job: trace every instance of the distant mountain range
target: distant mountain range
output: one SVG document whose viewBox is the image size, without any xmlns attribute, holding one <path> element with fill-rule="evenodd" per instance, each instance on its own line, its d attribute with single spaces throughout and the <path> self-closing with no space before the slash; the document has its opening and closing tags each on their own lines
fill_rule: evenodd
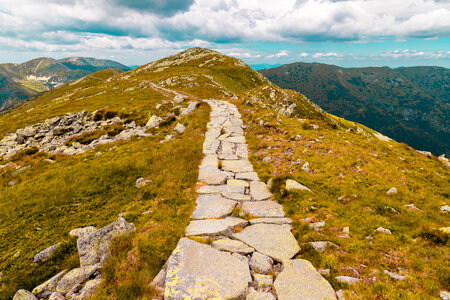
<svg viewBox="0 0 450 300">
<path fill-rule="evenodd" d="M 117 62 L 109 60 L 101 60 L 93 58 L 81 57 L 71 57 L 58 60 L 43 57 L 35 59 L 19 64 L 5 63 L 7 64 L 0 64 L 0 111 L 4 110 L 21 101 L 22 100 L 58 86 L 100 70 L 110 68 L 116 68 L 125 71 L 129 70 L 128 67 Z"/>
<path fill-rule="evenodd" d="M 317 63 L 294 63 L 274 68 L 260 70 L 269 80 L 283 88 L 293 89 L 302 93 L 327 111 L 340 117 L 361 123 L 382 133 L 398 141 L 407 143 L 416 149 L 430 151 L 436 155 L 445 154 L 450 156 L 450 70 L 442 67 L 405 67 L 394 69 L 388 67 L 342 68 L 337 66 Z"/>
</svg>

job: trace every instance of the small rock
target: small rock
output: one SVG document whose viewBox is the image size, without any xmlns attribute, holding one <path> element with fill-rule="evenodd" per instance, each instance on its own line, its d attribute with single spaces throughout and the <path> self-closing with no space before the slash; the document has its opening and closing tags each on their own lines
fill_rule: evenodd
<svg viewBox="0 0 450 300">
<path fill-rule="evenodd" d="M 401 275 L 393 272 L 387 271 L 389 270 L 384 270 L 384 273 L 388 275 L 390 277 L 397 280 L 402 281 L 406 279 L 406 276 Z"/>
<path fill-rule="evenodd" d="M 450 211 L 450 206 L 446 205 L 442 205 L 444 206 L 441 206 L 440 211 L 444 213 L 446 213 Z"/>
<path fill-rule="evenodd" d="M 253 278 L 256 284 L 261 288 L 270 287 L 273 283 L 273 276 L 260 274 L 255 273 L 254 275 L 253 273 Z"/>
<path fill-rule="evenodd" d="M 12 186 L 16 184 L 16 182 L 14 181 L 9 181 L 8 184 L 8 186 Z"/>
<path fill-rule="evenodd" d="M 95 155 L 95 157 L 100 157 L 102 154 L 102 152 L 97 152 Z"/>
<path fill-rule="evenodd" d="M 393 187 L 389 189 L 386 193 L 388 195 L 396 194 L 397 192 L 397 188 Z"/>
<path fill-rule="evenodd" d="M 330 275 L 330 269 L 318 269 L 317 271 L 322 275 L 328 275 L 326 276 Z"/>
<path fill-rule="evenodd" d="M 95 279 L 87 281 L 83 288 L 80 292 L 80 294 L 77 298 L 77 300 L 84 300 L 91 299 L 91 297 L 93 297 L 99 288 L 103 280 L 104 279 Z"/>
<path fill-rule="evenodd" d="M 145 179 L 141 177 L 142 178 L 138 178 L 136 181 L 135 186 L 138 188 L 140 188 L 144 186 L 148 183 L 152 181 L 153 180 L 145 180 Z"/>
<path fill-rule="evenodd" d="M 213 241 L 211 245 L 212 247 L 222 251 L 234 252 L 245 255 L 254 252 L 254 249 L 241 242 L 236 240 L 232 240 L 227 238 L 222 238 L 224 239 L 220 239 Z"/>
<path fill-rule="evenodd" d="M 412 204 L 402 205 L 405 207 L 411 210 L 420 210 L 416 207 L 415 206 L 412 202 Z"/>
<path fill-rule="evenodd" d="M 186 128 L 183 124 L 179 123 L 175 126 L 174 131 L 177 132 L 179 134 L 183 134 L 185 132 Z"/>
<path fill-rule="evenodd" d="M 88 266 L 76 268 L 65 274 L 63 278 L 57 283 L 56 291 L 64 295 L 73 289 L 73 287 L 78 285 L 82 283 L 92 275 L 93 275 L 95 271 L 99 268 L 99 265 L 91 265 L 93 266 Z"/>
<path fill-rule="evenodd" d="M 189 103 L 188 107 L 185 108 L 181 113 L 182 116 L 190 114 L 193 110 L 194 111 L 199 104 L 199 103 L 195 101 L 190 103 Z"/>
<path fill-rule="evenodd" d="M 48 299 L 49 300 L 64 300 L 66 299 L 61 293 L 57 292 L 53 292 Z"/>
<path fill-rule="evenodd" d="M 26 290 L 20 289 L 15 294 L 13 298 L 13 300 L 39 300 L 33 294 Z"/>
<path fill-rule="evenodd" d="M 173 98 L 173 102 L 176 104 L 180 104 L 180 103 L 184 102 L 185 98 L 182 95 L 178 94 Z"/>
<path fill-rule="evenodd" d="M 340 282 L 351 284 L 355 284 L 361 281 L 361 279 L 353 277 L 347 276 L 339 276 L 335 277 L 335 279 Z"/>
<path fill-rule="evenodd" d="M 158 126 L 159 124 L 163 119 L 155 115 L 152 115 L 146 124 L 146 127 L 149 128 L 153 128 Z"/>
<path fill-rule="evenodd" d="M 311 192 L 311 190 L 305 186 L 294 180 L 288 179 L 287 178 L 285 186 L 286 190 L 290 191 L 293 190 L 303 190 Z"/>
<path fill-rule="evenodd" d="M 344 295 L 344 291 L 341 289 L 336 292 L 336 297 L 337 295 L 338 300 L 346 300 L 345 296 Z"/>
<path fill-rule="evenodd" d="M 96 231 L 97 230 L 95 227 L 91 226 L 87 226 L 87 227 L 80 228 L 76 228 L 70 231 L 69 234 L 70 236 L 74 236 L 79 237 L 83 235 L 89 234 Z"/>
<path fill-rule="evenodd" d="M 47 259 L 51 257 L 61 243 L 60 243 L 53 245 L 43 250 L 34 256 L 33 262 L 39 264 L 46 261 Z"/>
<path fill-rule="evenodd" d="M 331 242 L 327 241 L 318 241 L 316 242 L 310 242 L 310 243 L 315 250 L 319 252 L 323 252 L 326 248 L 328 245 L 336 247 L 340 247 L 335 244 Z"/>
<path fill-rule="evenodd" d="M 325 221 L 321 221 L 317 222 L 311 223 L 310 222 L 309 227 L 315 230 L 316 231 L 320 229 L 321 228 L 325 227 Z"/>
<path fill-rule="evenodd" d="M 384 233 L 390 235 L 392 234 L 390 230 L 382 227 L 378 227 L 376 230 L 376 231 Z"/>
<path fill-rule="evenodd" d="M 272 271 L 272 266 L 274 262 L 273 259 L 268 256 L 265 255 L 255 251 L 256 252 L 253 252 L 252 256 L 249 262 L 249 265 L 252 270 L 257 273 L 266 274 Z"/>
<path fill-rule="evenodd" d="M 440 291 L 440 298 L 444 300 L 450 300 L 450 292 L 445 291 L 443 290 L 444 291 Z"/>
<path fill-rule="evenodd" d="M 301 169 L 307 172 L 310 172 L 310 167 L 308 162 L 306 162 L 302 165 Z"/>
<path fill-rule="evenodd" d="M 271 293 L 267 292 L 261 292 L 253 290 L 254 291 L 249 291 L 246 297 L 246 300 L 276 300 L 275 296 Z"/>
</svg>

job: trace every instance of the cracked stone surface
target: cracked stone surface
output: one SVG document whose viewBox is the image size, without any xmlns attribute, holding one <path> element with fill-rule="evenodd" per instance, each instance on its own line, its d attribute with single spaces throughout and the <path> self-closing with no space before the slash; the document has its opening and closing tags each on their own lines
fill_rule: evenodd
<svg viewBox="0 0 450 300">
<path fill-rule="evenodd" d="M 227 199 L 216 194 L 205 194 L 199 196 L 196 201 L 197 206 L 191 217 L 193 219 L 221 218 L 230 215 L 238 202 Z"/>
<path fill-rule="evenodd" d="M 243 203 L 241 209 L 241 215 L 247 214 L 253 217 L 259 217 L 263 218 L 272 217 L 283 218 L 285 215 L 281 205 L 275 201 L 267 200 L 269 201 L 246 202 Z"/>
</svg>

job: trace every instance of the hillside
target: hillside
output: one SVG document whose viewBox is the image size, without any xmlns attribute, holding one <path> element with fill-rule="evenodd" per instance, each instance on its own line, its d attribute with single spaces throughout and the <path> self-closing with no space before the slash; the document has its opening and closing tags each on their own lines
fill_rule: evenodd
<svg viewBox="0 0 450 300">
<path fill-rule="evenodd" d="M 448 235 L 438 229 L 449 225 L 444 206 L 448 203 L 448 167 L 435 157 L 424 155 L 404 144 L 393 141 L 364 126 L 328 114 L 301 94 L 277 87 L 241 61 L 207 49 L 193 48 L 127 72 L 109 69 L 61 86 L 22 103 L 0 115 L 0 209 L 0 299 L 10 299 L 18 289 L 30 290 L 61 271 L 78 267 L 77 238 L 68 233 L 74 228 L 89 226 L 100 228 L 122 217 L 136 225 L 136 232 L 114 240 L 111 249 L 111 256 L 101 269 L 102 283 L 96 297 L 100 299 L 148 299 L 161 297 L 161 293 L 150 284 L 159 272 L 185 232 L 201 186 L 197 181 L 204 150 L 203 143 L 210 136 L 208 121 L 221 113 L 211 115 L 210 98 L 235 104 L 243 120 L 243 127 L 230 126 L 244 135 L 248 145 L 248 156 L 260 179 L 269 185 L 276 201 L 283 205 L 283 214 L 292 219 L 292 233 L 301 249 L 295 258 L 310 260 L 336 292 L 340 289 L 347 299 L 364 298 L 380 299 L 437 298 L 441 290 L 449 290 Z M 44 263 L 32 264 L 36 252 L 61 242 L 56 252 Z M 291 191 L 286 185 L 286 179 L 293 179 L 309 187 L 312 191 Z M 310 242 L 329 241 L 340 247 L 329 247 L 323 252 L 315 251 Z M 360 279 L 353 285 L 337 281 L 339 275 Z M 252 216 L 236 209 L 232 213 L 251 222 Z M 209 245 L 214 241 L 213 237 L 193 239 Z M 392 279 L 384 270 L 406 277 L 401 280 Z M 379 227 L 389 229 L 391 234 L 375 231 Z M 271 276 L 279 273 L 277 263 Z M 385 193 L 395 186 L 397 193 Z M 219 129 L 216 136 L 227 135 Z M 316 223 L 324 221 L 323 226 L 314 227 Z"/>
<path fill-rule="evenodd" d="M 129 68 L 117 62 L 108 60 L 100 60 L 92 58 L 78 57 L 71 57 L 58 60 L 50 58 L 38 58 L 19 64 L 0 64 L 0 111 L 5 110 L 10 107 L 26 98 L 51 89 L 55 87 L 103 69 L 114 68 L 125 71 L 129 70 Z"/>
<path fill-rule="evenodd" d="M 343 68 L 331 65 L 315 63 L 294 63 L 274 68 L 259 71 L 270 80 L 283 88 L 293 89 L 302 93 L 329 112 L 344 118 L 361 123 L 382 133 L 400 142 L 404 142 L 419 150 L 431 151 L 435 155 L 445 154 L 450 156 L 450 130 L 448 117 L 450 113 L 450 105 L 448 96 L 450 92 L 450 69 L 435 67 L 412 67 L 393 69 L 386 67 L 374 68 Z"/>
</svg>

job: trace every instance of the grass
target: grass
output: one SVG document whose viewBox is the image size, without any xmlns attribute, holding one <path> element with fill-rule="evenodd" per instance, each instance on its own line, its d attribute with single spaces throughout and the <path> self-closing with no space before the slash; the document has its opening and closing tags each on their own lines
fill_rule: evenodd
<svg viewBox="0 0 450 300">
<path fill-rule="evenodd" d="M 326 277 L 335 289 L 344 288 L 347 299 L 356 299 L 354 292 L 364 299 L 428 299 L 439 296 L 439 290 L 450 290 L 449 237 L 435 228 L 448 226 L 448 217 L 440 212 L 440 206 L 449 201 L 448 181 L 449 177 L 448 168 L 434 158 L 425 156 L 402 143 L 380 141 L 371 136 L 371 132 L 365 133 L 344 129 L 355 126 L 354 122 L 337 127 L 319 119 L 306 122 L 292 118 L 281 117 L 280 121 L 268 110 L 244 105 L 242 101 L 236 101 L 245 123 L 251 127 L 245 132 L 251 155 L 250 159 L 262 180 L 273 179 L 272 190 L 276 198 L 283 206 L 287 216 L 293 219 L 294 234 L 302 248 L 299 257 L 310 260 L 316 268 L 329 268 L 332 274 Z M 287 178 L 295 179 L 310 188 L 313 192 L 288 192 L 283 188 Z M 354 286 L 343 285 L 333 278 L 339 275 L 355 276 L 355 269 L 364 281 Z M 322 253 L 318 253 L 307 243 L 320 240 L 331 241 L 341 247 L 328 249 Z M 326 227 L 318 233 L 299 220 L 309 216 L 315 221 L 326 221 Z M 383 273 L 385 269 L 397 273 L 404 272 L 408 278 L 402 282 L 393 280 Z M 391 229 L 392 235 L 378 234 L 375 230 L 379 226 Z M 346 226 L 350 226 L 350 238 L 339 237 Z M 300 169 L 306 160 L 311 165 L 311 173 Z M 392 195 L 385 194 L 392 187 L 396 187 L 399 193 Z M 403 206 L 412 203 L 421 210 L 411 210 Z M 259 126 L 261 118 L 273 126 Z M 266 155 L 271 157 L 271 163 L 261 162 Z M 313 130 L 311 124 L 319 125 L 319 129 Z M 293 138 L 299 134 L 303 136 L 300 140 Z"/>
</svg>

